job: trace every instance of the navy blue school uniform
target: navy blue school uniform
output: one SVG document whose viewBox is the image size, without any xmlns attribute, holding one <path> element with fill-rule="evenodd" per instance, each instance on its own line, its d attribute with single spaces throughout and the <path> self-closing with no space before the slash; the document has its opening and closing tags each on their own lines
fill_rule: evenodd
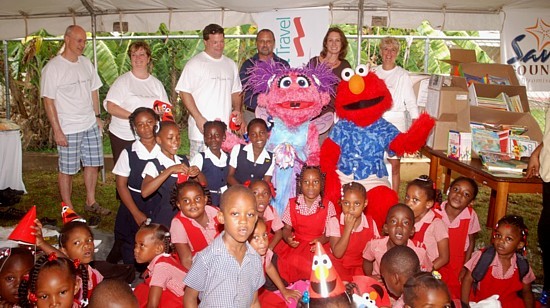
<svg viewBox="0 0 550 308">
<path fill-rule="evenodd" d="M 151 219 L 153 223 L 158 223 L 163 225 L 170 229 L 172 219 L 176 215 L 179 210 L 171 205 L 170 201 L 171 199 L 171 195 L 177 181 L 177 174 L 172 174 L 159 188 L 153 195 L 155 196 L 155 203 L 153 207 Z M 158 176 L 161 172 L 174 165 L 183 163 L 189 166 L 189 162 L 185 156 L 174 155 L 174 161 L 169 158 L 160 151 L 156 159 L 151 160 L 146 166 L 142 174 L 143 178 L 147 175 L 154 177 Z"/>
<path fill-rule="evenodd" d="M 140 141 L 135 141 L 132 145 L 126 148 L 122 153 L 113 170 L 114 175 L 128 177 L 128 188 L 132 198 L 138 209 L 148 217 L 151 217 L 154 202 L 154 195 L 146 199 L 141 196 L 142 173 L 145 166 L 149 161 L 157 156 L 161 149 L 157 144 L 150 153 Z M 135 235 L 139 228 L 131 213 L 121 200 L 115 221 L 115 226 L 114 230 L 115 238 L 115 242 L 119 247 L 122 259 L 125 264 L 134 264 L 134 255 Z"/>
<path fill-rule="evenodd" d="M 219 158 L 214 155 L 207 147 L 205 152 L 201 152 L 192 158 L 190 164 L 199 167 L 207 180 L 207 188 L 210 192 L 210 196 L 213 206 L 219 206 L 222 192 L 227 189 L 227 178 L 229 170 L 229 156 L 222 151 Z"/>
<path fill-rule="evenodd" d="M 254 155 L 251 143 L 246 145 L 236 145 L 232 150 L 231 154 L 230 165 L 235 168 L 235 172 L 234 176 L 239 183 L 243 183 L 247 181 L 256 179 L 261 180 L 265 176 L 272 176 L 274 167 L 273 160 L 273 154 L 264 148 L 258 157 L 256 161 L 254 161 Z"/>
</svg>

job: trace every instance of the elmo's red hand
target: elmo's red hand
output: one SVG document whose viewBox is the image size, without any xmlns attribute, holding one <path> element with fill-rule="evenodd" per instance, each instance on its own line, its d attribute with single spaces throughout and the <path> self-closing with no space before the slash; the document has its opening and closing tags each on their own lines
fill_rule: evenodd
<svg viewBox="0 0 550 308">
<path fill-rule="evenodd" d="M 393 151 L 399 156 L 402 156 L 406 153 L 411 154 L 419 150 L 425 143 L 429 135 L 435 124 L 435 120 L 426 113 L 422 113 L 412 124 L 410 128 L 407 132 L 398 134 L 394 140 L 390 144 L 389 148 Z"/>
</svg>

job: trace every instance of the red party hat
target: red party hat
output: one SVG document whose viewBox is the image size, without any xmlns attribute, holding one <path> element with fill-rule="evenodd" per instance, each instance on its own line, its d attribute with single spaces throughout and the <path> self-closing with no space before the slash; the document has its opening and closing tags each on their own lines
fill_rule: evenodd
<svg viewBox="0 0 550 308">
<path fill-rule="evenodd" d="M 36 218 L 36 206 L 33 206 L 25 215 L 20 221 L 12 232 L 7 239 L 27 244 L 36 245 L 36 238 L 34 234 L 34 229 L 30 227 L 36 226 L 34 222 Z"/>
<path fill-rule="evenodd" d="M 86 223 L 86 220 L 77 214 L 76 212 L 63 202 L 61 204 L 62 209 L 61 214 L 63 222 L 63 224 L 66 224 L 73 221 L 80 221 Z"/>
<path fill-rule="evenodd" d="M 338 297 L 343 294 L 345 294 L 345 288 L 343 283 L 335 268 L 332 265 L 332 263 L 328 255 L 321 244 L 317 241 L 315 254 L 313 258 L 312 271 L 310 278 L 309 294 L 311 299 L 320 298 L 327 298 Z"/>
</svg>

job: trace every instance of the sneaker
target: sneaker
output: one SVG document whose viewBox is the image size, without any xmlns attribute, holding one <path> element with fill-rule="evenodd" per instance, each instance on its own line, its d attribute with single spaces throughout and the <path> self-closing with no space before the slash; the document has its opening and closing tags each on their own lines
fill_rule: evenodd
<svg viewBox="0 0 550 308">
<path fill-rule="evenodd" d="M 97 227 L 101 221 L 101 218 L 98 216 L 91 216 L 87 221 L 88 226 L 93 229 Z"/>
<path fill-rule="evenodd" d="M 539 301 L 541 304 L 542 305 L 547 305 L 548 303 L 548 298 L 550 294 L 549 294 L 550 292 L 546 290 L 543 290 L 540 296 Z"/>
</svg>

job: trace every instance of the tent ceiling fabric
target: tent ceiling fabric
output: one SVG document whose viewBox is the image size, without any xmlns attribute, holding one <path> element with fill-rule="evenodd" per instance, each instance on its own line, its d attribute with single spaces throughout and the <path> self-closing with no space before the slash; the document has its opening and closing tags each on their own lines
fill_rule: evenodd
<svg viewBox="0 0 550 308">
<path fill-rule="evenodd" d="M 3 0 L 0 9 L 0 39 L 17 38 L 44 28 L 51 34 L 62 34 L 66 26 L 73 23 L 73 19 L 89 31 L 91 24 L 89 6 L 97 17 L 97 31 L 112 31 L 113 23 L 121 20 L 129 23 L 129 32 L 156 32 L 160 23 L 165 23 L 173 30 L 194 30 L 201 29 L 208 23 L 218 23 L 226 27 L 249 23 L 254 23 L 253 13 L 275 10 L 326 6 L 332 8 L 331 23 L 356 23 L 359 0 L 279 0 L 275 1 L 255 0 L 108 0 Z M 500 11 L 520 9 L 540 11 L 550 9 L 550 0 L 390 0 L 364 0 L 364 25 L 371 25 L 372 16 L 387 16 L 389 26 L 400 28 L 416 28 L 422 20 L 429 20 L 433 27 L 448 30 L 500 30 L 505 14 Z"/>
</svg>

